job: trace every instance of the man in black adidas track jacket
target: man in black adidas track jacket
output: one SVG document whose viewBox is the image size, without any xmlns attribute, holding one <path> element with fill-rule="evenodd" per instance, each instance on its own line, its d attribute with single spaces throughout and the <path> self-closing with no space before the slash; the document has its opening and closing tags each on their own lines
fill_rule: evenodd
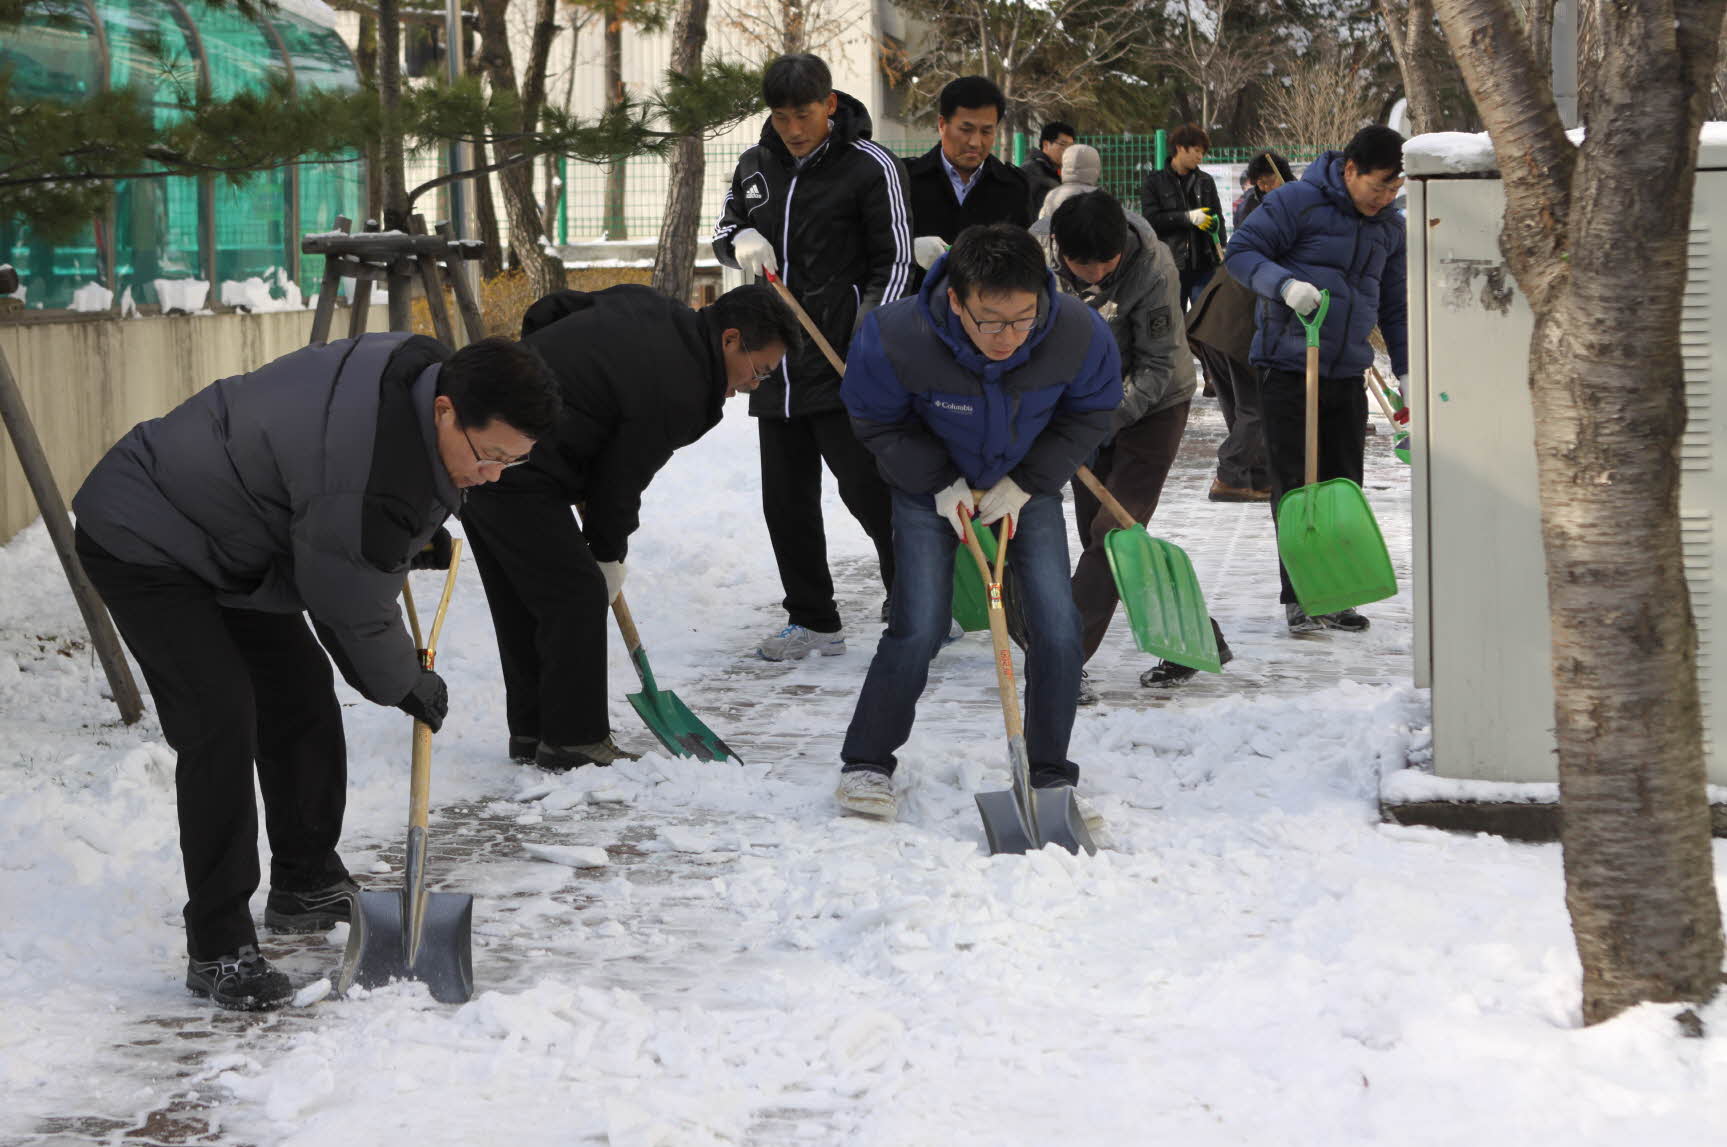
<svg viewBox="0 0 1727 1147">
<path fill-rule="evenodd" d="M 856 99 L 833 90 L 828 67 L 814 55 L 792 55 L 774 61 L 764 75 L 764 98 L 772 113 L 758 143 L 739 159 L 712 242 L 716 255 L 726 266 L 776 273 L 841 356 L 863 314 L 908 293 L 914 271 L 904 168 L 896 156 L 871 140 L 870 115 Z M 789 625 L 759 649 L 771 661 L 844 651 L 844 639 L 828 566 L 820 500 L 822 462 L 834 473 L 842 499 L 876 546 L 884 587 L 891 591 L 892 559 L 890 498 L 870 455 L 854 437 L 839 394 L 839 376 L 812 339 L 752 395 L 749 412 L 759 420 L 763 509 L 781 577 Z"/>
</svg>

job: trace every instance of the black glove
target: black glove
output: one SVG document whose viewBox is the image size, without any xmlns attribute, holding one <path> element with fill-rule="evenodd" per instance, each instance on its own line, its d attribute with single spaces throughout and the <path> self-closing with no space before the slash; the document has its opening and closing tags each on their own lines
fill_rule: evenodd
<svg viewBox="0 0 1727 1147">
<path fill-rule="evenodd" d="M 449 568 L 452 555 L 452 538 L 447 528 L 440 526 L 423 548 L 412 556 L 408 568 L 415 570 L 445 570 Z"/>
<path fill-rule="evenodd" d="M 395 706 L 425 724 L 435 733 L 440 729 L 448 709 L 448 692 L 444 680 L 433 670 L 422 670 L 419 680 L 404 698 Z"/>
</svg>

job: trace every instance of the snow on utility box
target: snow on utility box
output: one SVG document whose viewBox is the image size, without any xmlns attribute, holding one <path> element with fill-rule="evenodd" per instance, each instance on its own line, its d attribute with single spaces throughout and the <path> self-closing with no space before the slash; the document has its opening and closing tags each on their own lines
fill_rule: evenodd
<svg viewBox="0 0 1727 1147">
<path fill-rule="evenodd" d="M 1557 780 L 1548 612 L 1528 371 L 1532 314 L 1498 249 L 1505 195 L 1485 136 L 1445 133 L 1414 138 L 1406 147 L 1414 489 L 1415 676 L 1433 691 L 1433 765 L 1439 777 L 1484 781 L 1549 782 Z M 1727 445 L 1727 357 L 1713 354 L 1714 341 L 1727 337 L 1727 124 L 1705 125 L 1695 192 L 1682 334 L 1685 386 L 1691 418 L 1683 441 L 1681 506 L 1685 563 L 1698 633 L 1698 667 L 1709 783 L 1727 786 L 1727 757 L 1717 735 L 1727 717 L 1727 666 L 1721 659 L 1718 610 L 1727 604 L 1727 459 L 1717 456 Z"/>
</svg>

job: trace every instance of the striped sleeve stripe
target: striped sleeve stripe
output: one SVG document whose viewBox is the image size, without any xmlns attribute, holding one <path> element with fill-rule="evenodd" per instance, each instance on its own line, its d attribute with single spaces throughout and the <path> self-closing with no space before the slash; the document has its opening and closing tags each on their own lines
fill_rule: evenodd
<svg viewBox="0 0 1727 1147">
<path fill-rule="evenodd" d="M 715 241 L 728 237 L 735 228 L 735 224 L 727 225 L 725 221 L 733 198 L 731 189 L 728 185 L 723 201 L 720 218 L 716 223 L 712 236 Z"/>
<path fill-rule="evenodd" d="M 881 300 L 883 304 L 896 300 L 904 294 L 909 284 L 912 256 L 909 211 L 902 184 L 896 176 L 893 158 L 881 147 L 868 140 L 854 140 L 854 147 L 875 159 L 882 168 L 890 207 L 890 226 L 895 242 L 894 268 Z"/>
</svg>

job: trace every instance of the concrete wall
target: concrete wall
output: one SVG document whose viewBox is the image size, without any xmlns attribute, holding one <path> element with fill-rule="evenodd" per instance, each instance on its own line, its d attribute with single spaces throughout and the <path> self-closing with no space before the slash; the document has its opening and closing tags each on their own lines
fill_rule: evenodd
<svg viewBox="0 0 1727 1147">
<path fill-rule="evenodd" d="M 107 316 L 69 316 L 65 321 L 0 322 L 0 346 L 16 377 L 61 491 L 67 503 L 103 453 L 135 423 L 161 415 L 212 381 L 248 371 L 306 344 L 313 312 L 307 310 L 275 313 L 161 317 L 120 320 Z M 0 433 L 0 544 L 5 542 L 40 515 L 8 436 Z M 387 329 L 386 308 L 376 305 L 369 317 L 369 330 Z M 347 311 L 337 312 L 336 333 L 346 331 Z"/>
</svg>

